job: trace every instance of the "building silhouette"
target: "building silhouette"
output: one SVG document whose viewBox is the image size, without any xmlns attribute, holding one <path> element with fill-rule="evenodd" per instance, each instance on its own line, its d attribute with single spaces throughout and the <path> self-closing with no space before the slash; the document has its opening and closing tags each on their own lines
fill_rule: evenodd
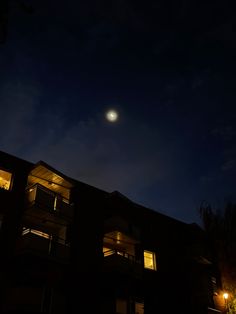
<svg viewBox="0 0 236 314">
<path fill-rule="evenodd" d="M 34 164 L 0 151 L 0 244 L 1 248 L 0 289 L 0 313 L 49 313 L 53 314 L 76 313 L 129 314 L 182 313 L 217 313 L 213 302 L 214 286 L 214 270 L 206 243 L 204 231 L 196 224 L 187 224 L 149 209 L 133 202 L 117 191 L 109 193 L 66 176 L 42 161 Z"/>
</svg>

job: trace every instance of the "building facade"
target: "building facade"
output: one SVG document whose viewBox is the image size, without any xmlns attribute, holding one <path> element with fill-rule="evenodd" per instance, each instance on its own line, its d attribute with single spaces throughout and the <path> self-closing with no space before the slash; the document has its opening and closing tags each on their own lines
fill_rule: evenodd
<svg viewBox="0 0 236 314">
<path fill-rule="evenodd" d="M 201 228 L 195 224 L 186 224 L 137 204 L 116 191 L 110 193 L 70 178 L 41 161 L 34 164 L 0 151 L 0 244 L 1 248 L 0 289 L 0 313 L 42 313 L 53 314 L 76 313 L 127 314 L 182 313 L 191 313 L 202 314 L 216 311 L 213 299 L 214 288 L 212 282 L 214 272 L 206 244 L 205 235 Z"/>
</svg>

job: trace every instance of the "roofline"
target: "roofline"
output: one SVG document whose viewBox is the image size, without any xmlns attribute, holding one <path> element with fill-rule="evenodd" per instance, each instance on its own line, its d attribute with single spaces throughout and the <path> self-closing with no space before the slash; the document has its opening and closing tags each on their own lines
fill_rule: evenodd
<svg viewBox="0 0 236 314">
<path fill-rule="evenodd" d="M 9 156 L 11 158 L 13 158 L 23 162 L 29 165 L 29 166 L 33 166 L 34 164 L 34 163 L 27 160 L 19 157 L 15 155 L 8 153 L 4 151 L 0 150 L 0 154 L 2 154 L 6 156 L 6 157 Z"/>
<path fill-rule="evenodd" d="M 32 169 L 32 170 L 36 168 L 36 167 L 40 165 L 44 166 L 44 167 L 60 176 L 64 179 L 68 181 L 72 184 L 74 183 L 72 178 L 71 178 L 54 168 L 45 162 L 41 160 L 34 164 L 34 165 Z"/>
<path fill-rule="evenodd" d="M 187 223 L 167 215 L 160 212 L 154 209 L 149 208 L 137 203 L 133 201 L 117 190 L 110 192 L 106 191 L 94 186 L 84 182 L 75 179 L 64 174 L 51 166 L 45 162 L 41 160 L 36 163 L 34 163 L 5 152 L 0 150 L 0 154 L 4 154 L 7 158 L 8 155 L 9 157 L 17 159 L 27 164 L 32 167 L 31 170 L 35 168 L 39 165 L 41 165 L 45 167 L 51 171 L 54 172 L 66 180 L 73 185 L 78 185 L 78 184 L 104 194 L 109 197 L 114 196 L 114 195 L 120 197 L 122 200 L 130 203 L 135 207 L 141 208 L 143 210 L 150 212 L 150 214 L 153 214 L 157 216 L 161 216 L 166 219 L 172 220 L 173 222 L 181 224 L 187 226 L 191 226 L 192 228 L 194 224 L 201 230 L 203 229 L 197 224 L 193 223 Z"/>
<path fill-rule="evenodd" d="M 110 193 L 109 194 L 110 197 L 117 197 L 124 201 L 125 202 L 129 203 L 129 206 L 132 206 L 148 212 L 153 215 L 162 217 L 169 220 L 182 225 L 187 226 L 191 225 L 191 222 L 190 224 L 177 219 L 162 213 L 157 210 L 150 208 L 135 202 L 130 199 L 123 194 L 116 190 Z M 115 192 L 117 193 L 114 193 Z"/>
</svg>

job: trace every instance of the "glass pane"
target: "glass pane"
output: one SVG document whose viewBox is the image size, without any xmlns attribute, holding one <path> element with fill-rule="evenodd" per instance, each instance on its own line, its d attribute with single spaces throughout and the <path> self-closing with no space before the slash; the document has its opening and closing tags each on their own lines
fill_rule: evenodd
<svg viewBox="0 0 236 314">
<path fill-rule="evenodd" d="M 127 301 L 122 299 L 117 299 L 116 302 L 116 314 L 127 314 Z"/>
<path fill-rule="evenodd" d="M 12 174 L 3 170 L 0 170 L 0 188 L 7 190 L 9 190 L 10 189 Z"/>
<path fill-rule="evenodd" d="M 103 251 L 104 257 L 115 254 L 115 250 L 109 249 L 111 248 L 103 247 Z"/>
<path fill-rule="evenodd" d="M 144 304 L 139 302 L 135 302 L 135 314 L 144 314 Z"/>
<path fill-rule="evenodd" d="M 24 226 L 22 233 L 22 235 L 27 235 L 25 234 L 31 233 L 47 239 L 51 238 L 50 237 L 50 235 L 41 231 L 35 229 L 25 228 Z"/>
<path fill-rule="evenodd" d="M 155 253 L 153 252 L 148 251 L 144 251 L 144 267 L 148 269 L 156 270 L 155 257 Z"/>
</svg>

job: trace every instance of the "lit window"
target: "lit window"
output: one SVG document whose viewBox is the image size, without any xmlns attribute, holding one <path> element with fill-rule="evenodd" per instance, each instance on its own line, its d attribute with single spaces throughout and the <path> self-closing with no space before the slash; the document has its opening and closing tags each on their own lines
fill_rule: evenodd
<svg viewBox="0 0 236 314">
<path fill-rule="evenodd" d="M 12 174 L 9 172 L 2 170 L 0 170 L 0 188 L 7 190 L 9 190 L 11 186 Z"/>
<path fill-rule="evenodd" d="M 54 211 L 58 210 L 57 209 L 57 199 L 58 201 L 57 197 L 57 195 L 54 199 Z"/>
<path fill-rule="evenodd" d="M 123 299 L 117 299 L 116 302 L 116 314 L 127 314 L 127 301 Z"/>
<path fill-rule="evenodd" d="M 103 251 L 104 257 L 105 257 L 115 254 L 115 250 L 105 247 L 103 247 Z"/>
<path fill-rule="evenodd" d="M 135 314 L 144 314 L 144 303 L 142 302 L 135 302 Z"/>
<path fill-rule="evenodd" d="M 156 256 L 154 252 L 148 251 L 145 250 L 144 253 L 144 267 L 148 269 L 155 270 L 156 270 Z"/>
<path fill-rule="evenodd" d="M 27 235 L 25 234 L 31 233 L 47 239 L 51 238 L 50 237 L 50 235 L 46 233 L 42 232 L 38 230 L 27 228 L 23 228 L 22 235 Z"/>
</svg>

